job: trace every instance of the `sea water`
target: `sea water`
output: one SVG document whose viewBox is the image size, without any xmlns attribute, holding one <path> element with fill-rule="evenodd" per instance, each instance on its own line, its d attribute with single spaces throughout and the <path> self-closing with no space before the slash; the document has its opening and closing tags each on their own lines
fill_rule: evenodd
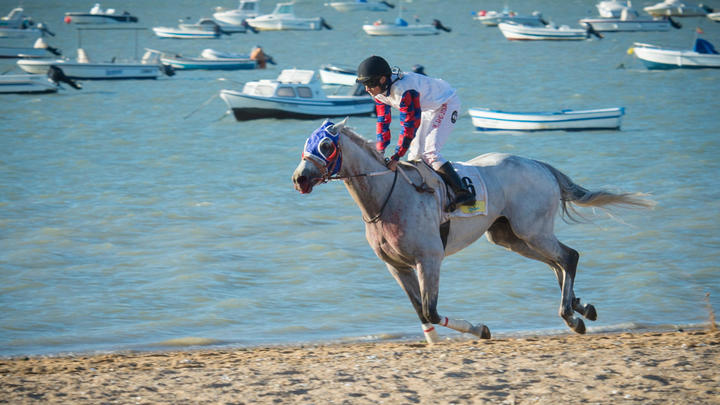
<svg viewBox="0 0 720 405">
<path fill-rule="evenodd" d="M 656 210 L 624 210 L 610 216 L 598 210 L 591 223 L 570 225 L 557 220 L 558 239 L 581 252 L 575 294 L 598 308 L 598 321 L 588 323 L 590 331 L 679 327 L 707 323 L 710 308 L 720 309 L 720 175 L 719 71 L 713 70 L 647 71 L 627 50 L 635 41 L 690 48 L 699 26 L 716 46 L 720 45 L 720 25 L 701 18 L 680 19 L 683 29 L 652 33 L 609 33 L 601 40 L 558 42 L 510 42 L 499 31 L 473 20 L 471 12 L 504 6 L 470 1 L 416 0 L 402 3 L 404 19 L 439 20 L 453 31 L 430 37 L 368 37 L 360 27 L 381 18 L 394 21 L 398 11 L 340 13 L 314 0 L 296 1 L 297 16 L 324 16 L 333 31 L 247 33 L 215 40 L 161 40 L 146 30 L 136 35 L 129 31 L 87 31 L 78 36 L 76 26 L 62 24 L 64 12 L 89 10 L 89 2 L 26 0 L 21 4 L 36 21 L 44 21 L 57 35 L 46 40 L 72 57 L 79 42 L 93 60 L 133 58 L 146 47 L 195 56 L 206 48 L 243 53 L 260 44 L 279 64 L 266 70 L 227 72 L 192 71 L 152 81 L 85 81 L 81 91 L 67 88 L 50 95 L 5 95 L 0 98 L 0 356 L 218 345 L 288 344 L 349 339 L 421 338 L 420 325 L 408 299 L 367 244 L 360 212 L 340 181 L 318 186 L 311 195 L 300 195 L 292 188 L 291 175 L 298 162 L 305 139 L 323 120 L 260 120 L 237 123 L 217 95 L 222 88 L 240 88 L 244 81 L 275 78 L 282 68 L 316 69 L 324 63 L 355 65 L 368 55 L 379 54 L 404 70 L 421 63 L 428 74 L 446 79 L 456 88 L 464 106 L 456 128 L 443 153 L 450 160 L 466 160 L 491 151 L 517 154 L 549 162 L 587 188 L 648 192 L 658 204 Z M 557 313 L 561 295 L 554 274 L 545 266 L 481 240 L 443 262 L 439 303 L 441 314 L 487 324 L 496 335 L 568 331 Z M 549 111 L 625 106 L 621 131 L 494 134 L 474 131 L 467 108 L 480 107 L 512 111 Z M 176 26 L 179 19 L 209 16 L 214 6 L 235 7 L 235 1 L 123 1 L 122 9 L 140 17 L 140 27 Z M 576 25 L 579 18 L 596 15 L 593 1 L 515 1 L 511 7 L 522 14 L 538 10 L 557 24 Z M 369 139 L 374 138 L 374 117 L 352 117 L 348 123 Z M 18 72 L 13 60 L 2 62 L 3 71 Z M 443 328 L 441 335 L 459 338 L 460 334 Z M 270 12 L 275 2 L 262 2 L 263 12 Z M 5 2 L 3 14 L 17 5 Z M 399 131 L 395 112 L 394 139 Z"/>
</svg>

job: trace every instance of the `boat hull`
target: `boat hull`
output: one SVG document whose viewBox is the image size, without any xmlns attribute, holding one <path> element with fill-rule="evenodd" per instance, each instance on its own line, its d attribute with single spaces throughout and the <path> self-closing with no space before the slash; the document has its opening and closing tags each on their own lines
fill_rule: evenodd
<svg viewBox="0 0 720 405">
<path fill-rule="evenodd" d="M 237 121 L 244 121 L 263 118 L 281 118 L 314 119 L 326 117 L 357 115 L 371 115 L 374 111 L 374 101 L 368 97 L 336 97 L 330 96 L 323 99 L 289 99 L 278 97 L 263 97 L 248 95 L 241 92 L 230 90 L 221 90 L 220 96 L 232 111 Z"/>
<path fill-rule="evenodd" d="M 58 86 L 49 80 L 46 75 L 18 74 L 16 75 L 0 75 L 0 94 L 27 94 L 50 93 L 57 92 Z"/>
<path fill-rule="evenodd" d="M 319 17 L 315 18 L 299 19 L 297 18 L 289 19 L 267 18 L 260 17 L 246 20 L 249 25 L 257 30 L 262 31 L 300 30 L 308 31 L 315 30 L 320 30 L 322 27 L 322 18 Z"/>
<path fill-rule="evenodd" d="M 72 79 L 85 80 L 116 80 L 139 79 L 156 79 L 161 73 L 158 65 L 138 64 L 106 63 L 79 63 L 62 60 L 19 60 L 17 63 L 20 68 L 29 73 L 40 74 L 46 74 L 50 65 L 55 65 L 61 67 L 66 76 Z"/>
<path fill-rule="evenodd" d="M 214 39 L 219 37 L 219 32 L 210 31 L 201 29 L 184 29 L 164 27 L 153 27 L 152 29 L 156 36 L 162 38 L 189 39 Z"/>
<path fill-rule="evenodd" d="M 666 19 L 627 20 L 623 20 L 618 18 L 586 18 L 580 20 L 580 24 L 583 25 L 589 24 L 596 32 L 623 32 L 646 31 L 666 31 L 670 30 L 671 26 L 670 22 Z"/>
<path fill-rule="evenodd" d="M 574 131 L 620 129 L 621 118 L 624 114 L 624 107 L 613 108 L 589 110 L 566 110 L 550 113 L 534 113 L 512 112 L 484 109 L 470 109 L 469 112 L 474 128 L 480 131 L 542 131 L 555 130 Z"/>
<path fill-rule="evenodd" d="M 342 12 L 365 11 L 386 11 L 391 8 L 385 3 L 379 2 L 368 2 L 346 1 L 342 2 L 331 2 L 327 4 L 336 10 Z"/>
<path fill-rule="evenodd" d="M 120 14 L 116 15 L 112 14 L 107 15 L 75 12 L 65 13 L 65 21 L 69 23 L 78 24 L 104 24 L 127 23 L 134 23 L 138 22 L 138 18 L 131 15 L 124 15 Z"/>
<path fill-rule="evenodd" d="M 588 38 L 587 30 L 583 29 L 560 29 L 549 27 L 539 27 L 517 24 L 501 23 L 497 26 L 508 40 L 584 40 Z"/>
<path fill-rule="evenodd" d="M 179 58 L 161 57 L 161 63 L 172 66 L 175 70 L 244 70 L 257 68 L 257 63 L 255 60 L 247 59 L 221 59 L 213 60 L 201 58 Z"/>
<path fill-rule="evenodd" d="M 435 35 L 439 34 L 438 30 L 434 26 L 427 24 L 420 24 L 403 26 L 392 24 L 380 24 L 376 25 L 372 24 L 367 24 L 362 27 L 365 33 L 372 36 L 412 36 Z"/>
<path fill-rule="evenodd" d="M 50 52 L 45 49 L 38 48 L 20 47 L 4 47 L 0 46 L 0 58 L 46 58 L 54 56 Z"/>
<path fill-rule="evenodd" d="M 720 54 L 703 54 L 688 50 L 681 50 L 665 49 L 647 46 L 642 46 L 637 44 L 633 47 L 633 51 L 648 69 L 654 70 L 679 69 L 677 68 L 690 69 L 713 68 L 720 68 Z"/>
</svg>

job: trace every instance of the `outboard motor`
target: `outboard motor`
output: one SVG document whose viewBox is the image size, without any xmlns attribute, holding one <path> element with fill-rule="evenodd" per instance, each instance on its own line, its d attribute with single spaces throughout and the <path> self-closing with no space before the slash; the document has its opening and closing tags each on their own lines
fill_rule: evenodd
<svg viewBox="0 0 720 405">
<path fill-rule="evenodd" d="M 593 28 L 592 24 L 588 23 L 586 25 L 586 31 L 587 29 L 588 36 L 593 35 L 600 39 L 604 38 L 603 37 L 603 35 L 598 32 Z"/>
<path fill-rule="evenodd" d="M 451 29 L 442 25 L 442 24 L 438 19 L 434 19 L 432 25 L 437 29 L 442 30 L 446 32 L 451 32 Z"/>
<path fill-rule="evenodd" d="M 57 84 L 63 82 L 67 84 L 76 89 L 80 89 L 83 87 L 65 75 L 63 71 L 56 65 L 50 65 L 47 74 L 50 80 Z"/>
<path fill-rule="evenodd" d="M 162 73 L 169 77 L 173 77 L 176 73 L 174 68 L 170 65 L 161 63 L 159 68 Z"/>
<path fill-rule="evenodd" d="M 320 23 L 321 27 L 321 28 L 325 28 L 329 30 L 332 30 L 332 27 L 329 25 L 327 23 L 324 18 L 321 17 Z"/>
</svg>

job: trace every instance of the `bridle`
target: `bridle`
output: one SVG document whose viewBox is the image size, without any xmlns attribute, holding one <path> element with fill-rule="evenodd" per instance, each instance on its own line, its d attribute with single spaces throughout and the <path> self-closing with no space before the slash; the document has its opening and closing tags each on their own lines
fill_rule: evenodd
<svg viewBox="0 0 720 405">
<path fill-rule="evenodd" d="M 379 171 L 340 176 L 338 174 L 342 166 L 342 151 L 339 144 L 339 135 L 336 130 L 333 134 L 334 127 L 328 121 L 311 135 L 306 142 L 302 155 L 302 159 L 310 162 L 322 173 L 316 183 L 326 183 L 332 180 L 344 180 L 361 177 L 371 177 L 394 173 L 394 178 L 390 189 L 378 213 L 372 217 L 368 219 L 363 216 L 363 220 L 367 223 L 375 223 L 379 221 L 393 193 L 398 177 L 398 173 L 401 173 L 408 183 L 414 187 L 418 192 L 423 192 L 434 193 L 434 189 L 430 187 L 424 182 L 419 186 L 413 183 L 399 165 L 394 172 L 390 169 Z M 312 136 L 320 131 L 324 132 L 324 136 L 315 144 Z"/>
</svg>

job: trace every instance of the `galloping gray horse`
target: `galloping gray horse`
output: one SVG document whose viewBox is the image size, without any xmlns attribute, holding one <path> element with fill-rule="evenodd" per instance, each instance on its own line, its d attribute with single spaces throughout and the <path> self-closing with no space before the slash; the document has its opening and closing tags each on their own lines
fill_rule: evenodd
<svg viewBox="0 0 720 405">
<path fill-rule="evenodd" d="M 466 163 L 478 171 L 484 180 L 487 190 L 486 214 L 469 217 L 448 216 L 444 211 L 447 190 L 441 180 L 430 171 L 425 176 L 407 162 L 394 172 L 386 169 L 383 157 L 375 149 L 373 143 L 363 138 L 346 125 L 347 119 L 337 125 L 326 121 L 306 141 L 301 161 L 293 173 L 294 187 L 302 193 L 310 193 L 315 185 L 334 179 L 343 179 L 348 190 L 360 208 L 366 224 L 366 237 L 370 245 L 409 297 L 422 323 L 427 342 L 434 343 L 439 339 L 433 325 L 440 325 L 483 338 L 491 338 L 487 326 L 441 316 L 437 310 L 440 268 L 443 258 L 464 249 L 486 233 L 489 241 L 532 259 L 546 263 L 556 274 L 562 296 L 559 314 L 574 332 L 585 333 L 585 321 L 573 315 L 575 311 L 589 320 L 597 319 L 596 309 L 590 304 L 582 304 L 580 298 L 575 297 L 573 287 L 579 255 L 577 251 L 558 241 L 554 234 L 554 220 L 560 207 L 564 218 L 573 219 L 573 204 L 580 206 L 598 206 L 621 205 L 652 208 L 653 202 L 638 193 L 612 193 L 605 191 L 589 191 L 571 181 L 569 177 L 545 163 L 513 155 L 491 153 L 480 156 Z"/>
</svg>

